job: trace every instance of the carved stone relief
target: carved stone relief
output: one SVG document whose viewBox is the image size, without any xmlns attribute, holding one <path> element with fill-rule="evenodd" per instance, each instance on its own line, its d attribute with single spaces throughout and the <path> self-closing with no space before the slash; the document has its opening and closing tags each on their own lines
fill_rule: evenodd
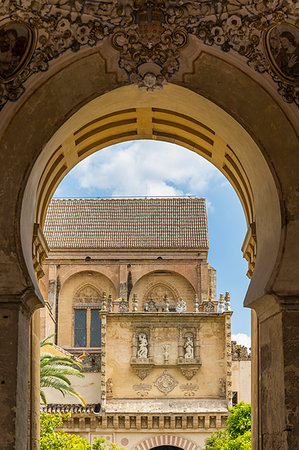
<svg viewBox="0 0 299 450">
<path fill-rule="evenodd" d="M 164 307 L 165 301 L 165 296 L 166 296 L 170 305 L 174 305 L 176 303 L 177 297 L 174 291 L 167 284 L 163 283 L 159 283 L 148 289 L 144 298 L 144 302 L 150 303 L 148 302 L 152 299 L 155 303 L 155 305 L 159 305 Z"/>
<path fill-rule="evenodd" d="M 219 396 L 221 397 L 225 397 L 226 393 L 226 383 L 224 379 L 223 378 L 219 378 Z"/>
<path fill-rule="evenodd" d="M 189 380 L 193 378 L 193 376 L 197 373 L 198 369 L 198 367 L 181 367 L 181 371 L 184 377 Z"/>
<path fill-rule="evenodd" d="M 129 312 L 129 305 L 127 301 L 125 300 L 123 300 L 119 303 L 118 310 L 121 313 L 125 313 Z"/>
<path fill-rule="evenodd" d="M 286 31 L 297 36 L 296 19 L 298 12 L 297 3 L 291 0 L 280 1 L 258 0 L 228 0 L 224 2 L 188 0 L 166 0 L 157 4 L 149 1 L 126 1 L 120 2 L 116 0 L 96 2 L 89 0 L 29 0 L 9 1 L 0 2 L 0 14 L 8 24 L 0 27 L 1 53 L 6 54 L 9 66 L 1 64 L 0 98 L 0 108 L 8 101 L 16 101 L 25 91 L 24 83 L 30 77 L 39 72 L 48 70 L 50 62 L 67 51 L 78 52 L 81 47 L 88 46 L 93 47 L 106 38 L 117 51 L 119 56 L 118 66 L 125 71 L 130 82 L 148 90 L 160 88 L 178 72 L 181 62 L 181 54 L 188 43 L 188 37 L 192 36 L 208 46 L 215 45 L 225 53 L 233 52 L 246 62 L 249 67 L 276 83 L 278 92 L 286 102 L 299 102 L 297 95 L 298 82 L 291 53 L 298 51 L 288 45 L 290 57 L 278 58 L 270 41 L 276 34 L 275 29 L 281 36 Z M 14 30 L 22 41 L 14 51 L 13 61 L 8 49 L 9 30 Z M 38 37 L 32 55 L 28 46 L 30 33 Z"/>
<path fill-rule="evenodd" d="M 164 370 L 163 374 L 158 377 L 154 383 L 154 384 L 160 391 L 166 395 L 174 389 L 178 384 L 178 382 L 169 374 L 167 370 Z"/>
<path fill-rule="evenodd" d="M 87 285 L 83 287 L 78 291 L 77 291 L 74 297 L 74 302 L 77 303 L 91 304 L 94 303 L 101 303 L 101 296 L 98 290 L 94 287 L 90 285 Z"/>
<path fill-rule="evenodd" d="M 113 385 L 112 378 L 108 378 L 106 384 L 106 398 L 109 399 L 113 398 Z"/>
<path fill-rule="evenodd" d="M 139 397 L 147 397 L 149 393 L 149 392 L 152 388 L 152 385 L 148 384 L 141 383 L 133 385 L 133 388 L 136 392 Z"/>
<path fill-rule="evenodd" d="M 184 392 L 184 396 L 189 397 L 194 397 L 196 393 L 196 392 L 199 388 L 200 387 L 196 384 L 188 383 L 185 384 L 180 386 L 180 389 Z"/>
<path fill-rule="evenodd" d="M 135 367 L 134 369 L 137 376 L 142 380 L 144 380 L 150 373 L 151 369 L 150 368 L 146 368 L 140 367 L 142 368 Z"/>
</svg>

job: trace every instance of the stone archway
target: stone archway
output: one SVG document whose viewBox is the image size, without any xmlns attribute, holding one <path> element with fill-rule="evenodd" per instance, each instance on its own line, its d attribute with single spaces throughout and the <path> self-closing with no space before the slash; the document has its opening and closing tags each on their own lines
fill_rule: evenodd
<svg viewBox="0 0 299 450">
<path fill-rule="evenodd" d="M 204 156 L 224 172 L 239 194 L 245 211 L 252 204 L 252 219 L 248 213 L 248 234 L 245 240 L 245 253 L 250 263 L 255 261 L 255 237 L 257 237 L 257 255 L 255 269 L 245 302 L 257 311 L 258 319 L 253 319 L 253 351 L 256 356 L 253 366 L 253 379 L 257 381 L 253 392 L 255 429 L 254 448 L 273 448 L 274 444 L 285 448 L 296 445 L 295 420 L 293 412 L 296 396 L 294 392 L 293 337 L 296 320 L 299 289 L 297 275 L 298 253 L 295 245 L 298 236 L 297 167 L 297 134 L 292 122 L 292 116 L 264 86 L 242 70 L 212 52 L 203 51 L 194 64 L 192 73 L 186 74 L 179 85 L 169 84 L 158 92 L 142 92 L 132 86 L 118 88 L 117 79 L 107 73 L 104 59 L 95 49 L 70 58 L 67 63 L 57 64 L 52 71 L 39 78 L 39 83 L 31 85 L 20 101 L 8 107 L 0 138 L 3 162 L 0 167 L 0 179 L 5 180 L 5 189 L 1 195 L 0 214 L 3 232 L 0 237 L 1 259 L 3 270 L 0 276 L 3 324 L 12 336 L 10 356 L 18 365 L 9 366 L 9 379 L 5 380 L 10 400 L 3 403 L 2 414 L 4 423 L 10 423 L 18 443 L 22 442 L 27 430 L 27 408 L 24 400 L 27 396 L 28 348 L 29 318 L 33 310 L 42 304 L 35 278 L 32 262 L 32 235 L 34 230 L 35 257 L 43 257 L 43 241 L 39 226 L 54 187 L 78 160 L 80 150 L 82 157 L 106 145 L 130 139 L 162 139 L 180 143 Z M 265 127 L 262 118 L 265 110 L 270 127 Z M 41 208 L 37 207 L 37 199 L 41 199 Z M 11 442 L 11 435 L 6 435 L 7 442 Z M 97 133 L 87 134 L 97 128 Z"/>
<path fill-rule="evenodd" d="M 144 440 L 138 443 L 132 450 L 153 450 L 162 448 L 167 447 L 176 449 L 189 450 L 201 450 L 201 448 L 194 442 L 182 436 L 176 435 L 171 435 L 165 434 L 151 437 Z"/>
</svg>

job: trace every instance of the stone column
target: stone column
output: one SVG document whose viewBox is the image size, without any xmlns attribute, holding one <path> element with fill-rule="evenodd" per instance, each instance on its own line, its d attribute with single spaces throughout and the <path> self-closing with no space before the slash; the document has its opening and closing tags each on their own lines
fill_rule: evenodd
<svg viewBox="0 0 299 450">
<path fill-rule="evenodd" d="M 1 432 L 0 435 L 0 449 L 11 449 L 26 450 L 28 441 L 28 408 L 30 396 L 29 391 L 30 361 L 30 341 L 29 337 L 30 323 L 30 317 L 33 311 L 41 305 L 35 294 L 31 291 L 21 295 L 1 295 L 0 300 L 0 365 L 1 369 L 0 378 L 0 406 L 1 410 L 0 423 Z M 36 448 L 31 445 L 31 441 L 29 448 Z"/>
<path fill-rule="evenodd" d="M 268 450 L 278 449 L 283 450 L 299 448 L 298 404 L 299 392 L 299 371 L 298 367 L 299 351 L 299 298 L 275 298 L 269 295 L 262 298 L 254 305 L 258 320 L 254 320 L 254 327 L 253 332 L 258 331 L 253 347 L 253 373 L 254 377 L 253 382 L 253 450 Z"/>
<path fill-rule="evenodd" d="M 39 450 L 40 434 L 40 310 L 36 310 L 31 317 L 30 334 L 30 355 L 31 359 L 30 364 L 30 416 L 30 450 Z"/>
</svg>

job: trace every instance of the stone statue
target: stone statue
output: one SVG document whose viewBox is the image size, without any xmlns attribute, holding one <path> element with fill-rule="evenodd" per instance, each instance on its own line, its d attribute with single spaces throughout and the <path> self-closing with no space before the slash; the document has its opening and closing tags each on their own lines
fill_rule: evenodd
<svg viewBox="0 0 299 450">
<path fill-rule="evenodd" d="M 186 341 L 184 345 L 185 351 L 185 359 L 193 359 L 194 357 L 194 350 L 193 341 L 192 337 L 188 336 L 187 335 Z"/>
<path fill-rule="evenodd" d="M 139 346 L 137 354 L 138 358 L 147 358 L 148 356 L 148 344 L 147 337 L 145 333 L 142 333 L 138 335 Z"/>
</svg>

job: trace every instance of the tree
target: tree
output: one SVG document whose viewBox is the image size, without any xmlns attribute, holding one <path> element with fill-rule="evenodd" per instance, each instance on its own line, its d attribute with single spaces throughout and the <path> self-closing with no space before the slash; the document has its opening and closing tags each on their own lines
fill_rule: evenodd
<svg viewBox="0 0 299 450">
<path fill-rule="evenodd" d="M 43 450 L 126 450 L 122 448 L 119 448 L 116 444 L 112 443 L 107 444 L 106 439 L 102 438 L 95 439 L 94 443 L 91 447 L 87 440 L 77 435 L 69 434 L 63 431 L 55 431 L 55 428 L 61 428 L 63 424 L 70 416 L 70 414 L 64 414 L 58 413 L 54 414 L 50 414 L 42 412 L 40 421 L 41 427 L 40 449 Z"/>
<path fill-rule="evenodd" d="M 221 431 L 212 434 L 210 438 L 206 442 L 205 450 L 251 450 L 251 405 L 241 402 L 229 410 L 231 414 L 228 418 L 225 431 Z"/>
<path fill-rule="evenodd" d="M 71 385 L 71 382 L 68 377 L 70 375 L 74 375 L 83 378 L 84 376 L 80 371 L 81 364 L 75 361 L 71 358 L 60 356 L 54 356 L 48 353 L 41 353 L 40 358 L 40 395 L 44 404 L 47 404 L 45 393 L 42 388 L 48 387 L 53 388 L 61 392 L 64 397 L 66 393 L 68 393 L 78 398 L 83 405 L 87 405 L 84 399 Z M 54 335 L 52 335 L 41 341 L 40 346 L 42 348 L 48 345 L 52 345 L 54 344 L 48 340 Z"/>
</svg>

